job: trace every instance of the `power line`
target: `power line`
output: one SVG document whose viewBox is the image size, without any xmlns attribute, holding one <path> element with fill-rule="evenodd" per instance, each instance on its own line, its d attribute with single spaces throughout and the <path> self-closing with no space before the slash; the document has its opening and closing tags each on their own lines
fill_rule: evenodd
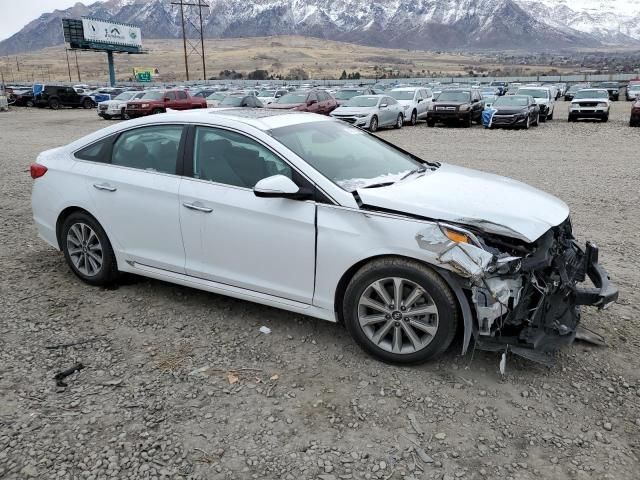
<svg viewBox="0 0 640 480">
<path fill-rule="evenodd" d="M 188 57 L 192 52 L 201 57 L 203 69 L 203 76 L 206 81 L 206 67 L 204 41 L 204 36 L 202 14 L 202 7 L 209 7 L 209 5 L 198 0 L 198 3 L 187 3 L 183 0 L 178 0 L 180 1 L 171 2 L 171 5 L 179 6 L 181 19 L 183 40 L 184 57 L 185 65 L 186 80 L 189 81 L 189 70 Z M 187 17 L 187 21 L 200 36 L 200 51 L 198 51 L 197 47 L 188 40 L 186 32 L 185 24 L 184 7 L 198 7 L 199 27 L 197 26 Z M 187 49 L 187 44 L 188 42 L 191 49 L 188 53 Z"/>
</svg>

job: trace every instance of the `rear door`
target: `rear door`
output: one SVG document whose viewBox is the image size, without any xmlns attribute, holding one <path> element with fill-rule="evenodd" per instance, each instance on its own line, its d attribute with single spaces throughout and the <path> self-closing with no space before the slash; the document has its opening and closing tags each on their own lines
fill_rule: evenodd
<svg viewBox="0 0 640 480">
<path fill-rule="evenodd" d="M 177 108 L 175 109 L 184 110 L 192 108 L 192 106 L 187 94 L 185 91 L 177 91 L 176 94 L 176 102 Z"/>
<path fill-rule="evenodd" d="M 240 132 L 219 128 L 198 126 L 194 128 L 194 147 L 189 149 L 185 161 L 190 178 L 184 178 L 180 192 L 180 219 L 186 254 L 186 274 L 204 279 L 310 304 L 313 296 L 315 257 L 315 202 L 273 198 L 261 198 L 254 195 L 253 186 L 261 179 L 277 174 L 288 176 L 300 185 L 299 175 L 283 160 L 262 143 Z"/>
<path fill-rule="evenodd" d="M 177 110 L 180 110 L 180 104 L 177 99 L 176 92 L 174 91 L 167 91 L 164 96 L 165 100 L 167 97 L 168 99 L 164 104 L 165 108 L 169 108 Z"/>
<path fill-rule="evenodd" d="M 185 259 L 179 222 L 179 188 L 181 177 L 177 175 L 182 147 L 183 125 L 155 125 L 126 130 L 104 142 L 103 150 L 98 151 L 87 148 L 75 154 L 79 161 L 73 171 L 82 176 L 93 205 L 93 212 L 118 251 L 123 253 L 125 260 L 184 274 L 184 263 Z M 101 147 L 99 143 L 93 149 Z"/>
</svg>

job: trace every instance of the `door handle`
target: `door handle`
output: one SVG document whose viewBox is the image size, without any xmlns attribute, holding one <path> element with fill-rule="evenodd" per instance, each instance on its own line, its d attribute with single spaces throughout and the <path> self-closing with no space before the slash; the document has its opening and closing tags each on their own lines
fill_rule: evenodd
<svg viewBox="0 0 640 480">
<path fill-rule="evenodd" d="M 207 207 L 200 205 L 199 205 L 192 203 L 183 203 L 183 206 L 189 209 L 198 211 L 206 213 L 210 213 L 214 210 L 211 208 Z"/>
<path fill-rule="evenodd" d="M 99 190 L 102 190 L 110 192 L 114 192 L 118 189 L 108 184 L 94 184 L 93 187 Z"/>
</svg>

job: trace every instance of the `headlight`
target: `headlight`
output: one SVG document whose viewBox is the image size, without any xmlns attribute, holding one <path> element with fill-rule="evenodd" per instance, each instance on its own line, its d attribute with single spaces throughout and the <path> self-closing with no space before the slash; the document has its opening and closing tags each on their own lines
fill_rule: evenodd
<svg viewBox="0 0 640 480">
<path fill-rule="evenodd" d="M 608 104 L 604 102 L 601 102 L 596 105 L 599 107 L 607 107 L 608 105 Z"/>
<path fill-rule="evenodd" d="M 363 118 L 369 116 L 369 114 L 357 114 L 353 116 L 355 116 L 355 117 L 359 118 Z"/>
<path fill-rule="evenodd" d="M 150 104 L 146 103 L 142 103 L 144 104 L 141 104 L 141 108 L 146 108 L 150 107 Z"/>
<path fill-rule="evenodd" d="M 470 105 L 461 105 L 459 108 L 460 111 L 464 112 L 470 110 Z"/>
<path fill-rule="evenodd" d="M 435 110 L 435 106 L 433 103 L 428 106 L 428 111 L 433 111 Z"/>
</svg>

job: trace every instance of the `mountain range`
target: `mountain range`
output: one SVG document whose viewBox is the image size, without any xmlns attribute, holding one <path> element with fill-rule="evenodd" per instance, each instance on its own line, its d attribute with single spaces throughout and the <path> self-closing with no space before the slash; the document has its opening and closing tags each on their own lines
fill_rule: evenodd
<svg viewBox="0 0 640 480">
<path fill-rule="evenodd" d="M 640 45 L 640 2 L 636 0 L 372 0 L 366 3 L 359 0 L 209 0 L 209 7 L 203 7 L 203 23 L 206 38 L 226 38 L 297 34 L 374 46 L 429 50 L 512 50 L 549 51 L 571 47 L 578 48 L 611 46 L 624 47 Z M 108 0 L 88 4 L 78 3 L 70 8 L 43 14 L 12 36 L 0 42 L 0 56 L 35 50 L 64 43 L 60 18 L 79 18 L 83 15 L 141 26 L 143 38 L 181 38 L 180 8 L 171 5 L 171 0 Z M 185 8 L 187 19 L 197 22 L 195 9 Z"/>
</svg>

